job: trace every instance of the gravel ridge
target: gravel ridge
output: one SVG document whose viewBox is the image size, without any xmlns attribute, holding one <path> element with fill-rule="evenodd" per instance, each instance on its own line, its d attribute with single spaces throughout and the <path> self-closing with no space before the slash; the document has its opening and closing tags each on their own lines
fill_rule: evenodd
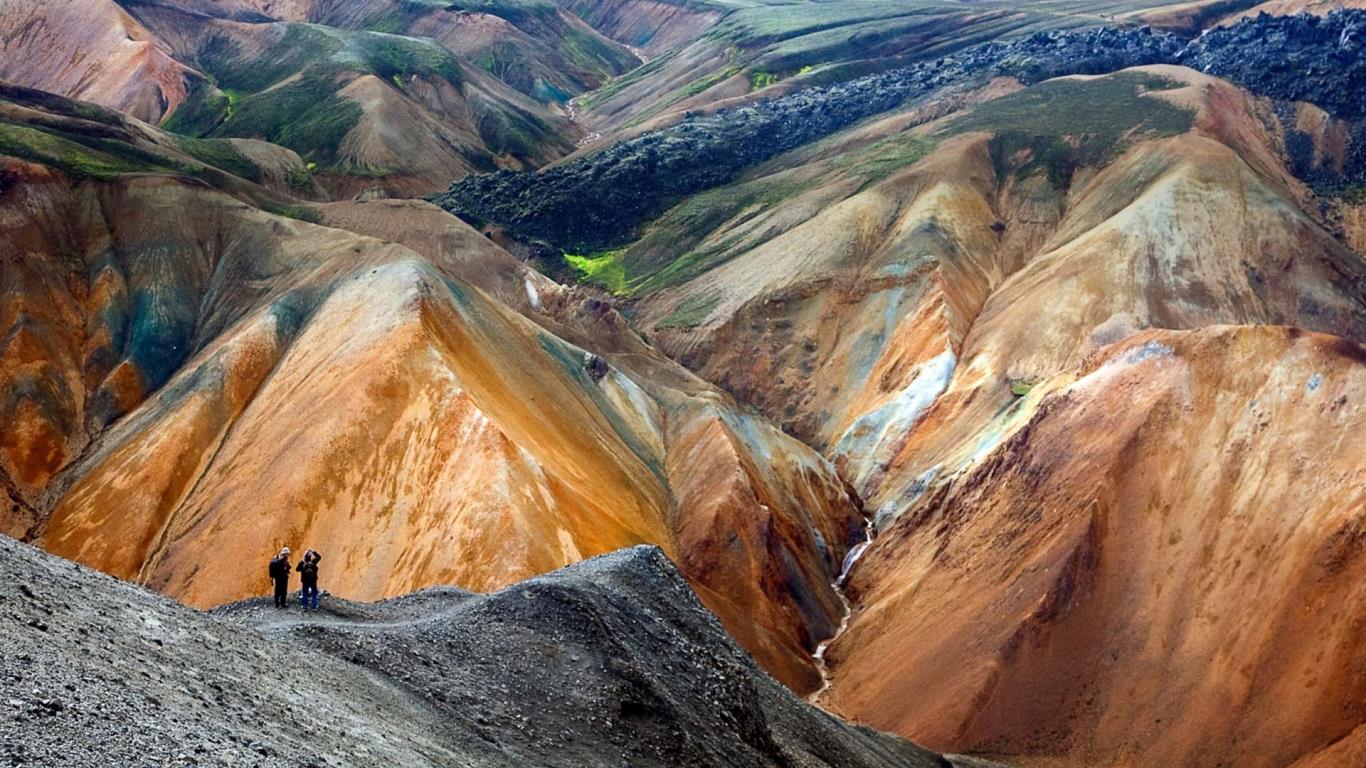
<svg viewBox="0 0 1366 768">
<path fill-rule="evenodd" d="M 201 613 L 160 596 L 0 536 L 0 765 L 21 766 L 613 766 L 908 766 L 949 766 L 945 759 L 897 738 L 845 723 L 793 697 L 734 644 L 658 548 L 641 546 L 601 556 L 484 596 L 441 587 L 369 605 L 325 597 L 323 611 L 274 610 L 264 597 Z"/>
</svg>

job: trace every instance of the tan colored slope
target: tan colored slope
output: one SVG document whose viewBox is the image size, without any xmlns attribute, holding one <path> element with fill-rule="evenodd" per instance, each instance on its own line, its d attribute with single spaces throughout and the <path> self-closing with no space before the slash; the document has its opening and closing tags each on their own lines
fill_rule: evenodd
<svg viewBox="0 0 1366 768">
<path fill-rule="evenodd" d="M 1354 766 L 1366 763 L 1366 724 L 1358 727 L 1345 737 L 1294 763 L 1293 768 L 1336 768 L 1340 766 Z"/>
<path fill-rule="evenodd" d="M 617 316 L 537 275 L 453 217 L 425 203 L 388 201 L 321 206 L 323 220 L 377 231 L 404 226 L 421 252 L 337 229 L 276 217 L 186 180 L 152 174 L 77 185 L 36 165 L 7 161 L 7 177 L 25 180 L 0 192 L 0 225 L 19 250 L 5 255 L 5 345 L 0 362 L 8 418 L 23 428 L 4 432 L 5 494 L 17 481 L 21 504 L 0 510 L 4 526 L 58 553 L 204 606 L 263 592 L 262 559 L 283 544 L 326 551 L 325 587 L 347 597 L 374 599 L 444 582 L 485 590 L 631 543 L 656 542 L 678 560 L 709 606 L 777 677 L 800 691 L 820 683 L 810 653 L 839 623 L 842 605 L 829 584 L 847 547 L 861 535 L 860 511 L 826 460 L 643 345 Z M 590 347 L 600 338 L 606 361 L 546 330 L 558 327 Z"/>
<path fill-rule="evenodd" d="M 0 4 L 0 79 L 22 86 L 34 87 L 121 110 L 137 118 L 154 123 L 169 115 L 186 98 L 188 86 L 200 75 L 173 59 L 166 45 L 111 0 L 21 0 Z"/>
<path fill-rule="evenodd" d="M 465 125 L 453 120 L 443 120 L 403 93 L 373 75 L 363 75 L 351 81 L 337 92 L 339 96 L 359 106 L 363 115 L 342 140 L 337 153 L 339 160 L 349 166 L 373 169 L 390 174 L 381 187 L 389 194 L 397 196 L 421 196 L 443 187 L 447 180 L 466 176 L 474 170 L 467 155 L 481 151 L 481 140 Z M 367 189 L 379 188 L 375 179 L 338 174 L 330 183 L 337 198 L 349 198 Z M 439 92 L 432 94 L 436 100 L 454 103 L 463 102 L 463 97 L 446 83 L 422 86 Z"/>
<path fill-rule="evenodd" d="M 1308 13 L 1316 15 L 1325 15 L 1339 9 L 1366 9 L 1366 3 L 1361 0 L 1271 0 L 1256 5 L 1250 9 L 1238 14 L 1231 15 L 1221 23 L 1226 24 L 1236 23 L 1240 19 L 1265 13 L 1273 15 L 1293 15 L 1301 13 Z"/>
<path fill-rule="evenodd" d="M 1337 10 L 1366 8 L 1366 3 L 1361 0 L 1268 0 L 1261 2 L 1232 4 L 1226 0 L 1194 0 L 1190 2 L 1177 3 L 1134 11 L 1124 15 L 1155 27 L 1193 35 L 1205 29 L 1235 24 L 1242 20 L 1265 14 L 1287 16 L 1305 13 L 1322 16 Z"/>
<path fill-rule="evenodd" d="M 1073 364 L 1099 340 L 1148 326 L 1191 328 L 1219 322 L 1285 323 L 1350 335 L 1366 335 L 1366 302 L 1358 288 L 1365 272 L 1360 258 L 1325 233 L 1298 205 L 1306 193 L 1279 167 L 1254 102 L 1227 84 L 1180 69 L 1161 68 L 1162 75 L 1190 79 L 1190 86 L 1140 98 L 1185 100 L 1198 110 L 1190 133 L 1139 142 L 1100 169 L 1081 169 L 1069 190 L 1056 190 L 1039 174 L 1026 173 L 1028 156 L 1013 158 L 1016 168 L 997 169 L 983 134 L 940 138 L 926 158 L 851 195 L 839 176 L 803 180 L 804 168 L 779 172 L 801 191 L 774 206 L 727 221 L 694 250 L 722 249 L 726 260 L 689 281 L 648 294 L 641 302 L 641 321 L 665 349 L 841 460 L 859 490 L 872 497 L 894 443 L 960 361 L 989 360 L 994 383 L 1047 376 Z M 857 169 L 863 148 L 836 162 Z M 695 305 L 703 308 L 689 324 L 677 320 Z M 893 133 L 887 142 L 929 141 Z M 810 165 L 840 167 L 820 155 Z"/>
<path fill-rule="evenodd" d="M 564 288 L 517 259 L 463 222 L 431 203 L 409 199 L 381 199 L 375 200 L 337 202 L 316 206 L 322 224 L 405 246 L 434 262 L 442 264 L 504 305 L 533 317 L 541 317 L 534 311 L 554 301 Z"/>
<path fill-rule="evenodd" d="M 670 2 L 666 0 L 564 0 L 560 4 L 603 34 L 628 46 L 641 50 L 651 57 L 657 56 L 694 40 L 711 28 L 723 15 L 720 8 L 709 8 L 701 4 Z"/>
<path fill-rule="evenodd" d="M 876 145 L 848 137 L 814 149 L 797 165 L 766 168 L 780 203 L 759 196 L 691 247 L 724 256 L 717 267 L 643 297 L 639 316 L 660 345 L 823 449 L 862 496 L 879 523 L 879 537 L 852 573 L 853 619 L 827 655 L 834 683 L 821 701 L 838 713 L 953 752 L 983 752 L 1028 765 L 1286 765 L 1324 749 L 1362 723 L 1362 511 L 1366 506 L 1363 353 L 1354 341 L 1265 326 L 1293 325 L 1366 339 L 1366 263 L 1304 211 L 1313 198 L 1283 169 L 1263 106 L 1228 84 L 1182 70 L 1158 69 L 1186 86 L 1140 95 L 1192 107 L 1191 130 L 1164 137 L 1141 137 L 1058 190 L 1029 168 L 1030 154 L 994 155 L 987 134 L 920 133 L 939 137 L 930 154 L 860 188 L 845 179 L 859 168 Z"/>
<path fill-rule="evenodd" d="M 1289 322 L 1343 331 L 1366 332 L 1360 297 L 1353 301 L 1349 283 L 1338 276 L 1360 270 L 1360 260 L 1334 240 L 1228 146 L 1212 139 L 1190 136 L 1137 149 L 1102 171 L 1076 197 L 1071 209 L 1042 252 L 989 299 L 965 345 L 965 357 L 978 355 L 1010 360 L 1009 376 L 1021 378 L 1038 377 L 1077 360 L 1097 338 L 1115 326 L 1192 328 L 1232 320 L 1259 323 Z M 1070 290 L 1066 304 L 1054 303 L 1060 285 Z"/>
<path fill-rule="evenodd" d="M 1051 379 L 1015 407 L 1022 412 L 1007 435 L 886 529 L 860 564 L 851 587 L 859 607 L 849 630 L 831 650 L 836 682 L 822 701 L 836 712 L 943 747 L 1003 755 L 1054 756 L 1076 765 L 1283 766 L 1344 736 L 1366 719 L 1366 647 L 1364 627 L 1366 476 L 1362 461 L 1366 431 L 1366 350 L 1353 342 L 1281 328 L 1216 327 L 1192 332 L 1146 332 L 1100 352 L 1074 373 Z"/>
</svg>

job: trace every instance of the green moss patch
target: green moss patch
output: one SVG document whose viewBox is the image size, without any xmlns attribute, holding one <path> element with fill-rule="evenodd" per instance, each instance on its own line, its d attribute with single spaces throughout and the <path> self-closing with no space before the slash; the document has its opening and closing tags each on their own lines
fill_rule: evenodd
<svg viewBox="0 0 1366 768">
<path fill-rule="evenodd" d="M 202 70 L 212 75 L 221 89 L 251 94 L 271 87 L 300 72 L 327 62 L 344 46 L 342 40 L 324 28 L 306 24 L 286 24 L 285 33 L 279 43 L 271 47 L 263 56 L 248 56 L 236 41 L 223 35 L 211 38 L 200 51 L 197 62 Z"/>
<path fill-rule="evenodd" d="M 203 163 L 226 171 L 242 178 L 259 183 L 263 180 L 260 167 L 243 155 L 226 139 L 201 139 L 190 137 L 181 137 L 178 141 L 181 150 Z"/>
<path fill-rule="evenodd" d="M 936 138 L 915 133 L 903 132 L 886 138 L 848 155 L 842 155 L 832 161 L 831 166 L 865 179 L 865 186 L 883 179 L 918 162 L 930 153 L 937 144 Z"/>
<path fill-rule="evenodd" d="M 338 149 L 346 134 L 356 126 L 362 114 L 360 106 L 335 94 L 328 82 L 311 78 L 263 93 L 243 98 L 231 116 L 215 129 L 214 136 L 260 138 L 290 148 L 307 160 L 317 161 L 329 165 L 336 163 Z"/>
<path fill-rule="evenodd" d="M 107 180 L 125 173 L 155 171 L 171 172 L 177 169 L 141 156 L 129 157 L 93 148 L 66 138 L 25 126 L 0 123 L 0 154 L 9 155 L 56 168 L 74 179 L 89 178 Z"/>
<path fill-rule="evenodd" d="M 778 82 L 779 78 L 776 74 L 764 71 L 755 71 L 751 73 L 751 90 L 757 91 L 770 86 Z"/>
<path fill-rule="evenodd" d="M 564 254 L 565 261 L 574 268 L 581 280 L 604 288 L 614 294 L 623 294 L 627 292 L 627 283 L 626 270 L 623 263 L 624 249 L 619 249 L 587 254 Z"/>
<path fill-rule="evenodd" d="M 352 43 L 352 48 L 358 51 L 363 68 L 384 79 L 419 77 L 430 78 L 440 78 L 457 85 L 463 80 L 459 62 L 452 53 L 431 41 L 378 33 L 362 33 Z"/>
<path fill-rule="evenodd" d="M 209 82 L 201 82 L 192 87 L 187 97 L 162 124 L 162 128 L 168 131 L 189 136 L 203 136 L 209 134 L 231 114 L 233 103 L 233 93 L 220 91 Z"/>
<path fill-rule="evenodd" d="M 1102 165 L 1139 139 L 1179 135 L 1191 129 L 1194 113 L 1148 93 L 1179 88 L 1182 84 L 1149 74 L 1127 72 L 1093 79 L 1061 79 L 1044 82 L 1025 90 L 980 105 L 945 128 L 947 133 L 991 132 L 993 156 L 1003 177 L 1012 171 L 1021 175 L 1044 173 L 1055 187 L 1066 186 L 1077 167 Z"/>
</svg>

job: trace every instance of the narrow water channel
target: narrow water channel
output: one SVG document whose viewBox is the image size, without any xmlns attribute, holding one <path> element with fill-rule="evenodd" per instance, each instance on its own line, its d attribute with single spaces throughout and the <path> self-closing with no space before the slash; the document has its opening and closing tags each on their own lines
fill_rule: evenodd
<svg viewBox="0 0 1366 768">
<path fill-rule="evenodd" d="M 852 610 L 851 606 L 844 591 L 844 586 L 854 566 L 874 540 L 876 531 L 873 523 L 870 519 L 865 526 L 865 540 L 856 545 L 848 551 L 842 563 L 840 573 L 832 585 L 841 602 L 842 608 L 841 623 L 835 633 L 818 645 L 813 656 L 822 680 L 820 688 L 808 696 L 808 702 L 818 703 L 819 699 L 831 685 L 830 673 L 825 658 L 825 654 L 829 647 L 841 637 L 848 628 Z"/>
</svg>

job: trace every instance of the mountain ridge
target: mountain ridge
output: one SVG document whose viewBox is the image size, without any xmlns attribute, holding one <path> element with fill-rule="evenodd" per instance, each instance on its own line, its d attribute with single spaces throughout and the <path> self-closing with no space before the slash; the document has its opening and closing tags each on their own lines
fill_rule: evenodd
<svg viewBox="0 0 1366 768">
<path fill-rule="evenodd" d="M 99 60 L 113 109 L 6 82 L 0 96 L 0 531 L 202 608 L 248 598 L 213 614 L 175 613 L 191 634 L 229 622 L 260 641 L 336 660 L 347 682 L 325 704 L 375 739 L 338 745 L 340 762 L 726 763 L 835 765 L 846 748 L 879 765 L 942 760 L 794 705 L 777 684 L 833 713 L 928 745 L 957 766 L 1350 766 L 1361 749 L 1364 575 L 1366 291 L 1361 12 L 1330 3 L 677 0 L 429 2 L 425 0 L 135 0 L 95 3 L 66 37 L 41 36 L 80 8 L 57 1 L 0 10 L 0 77 L 72 94 Z M 283 545 L 324 551 L 325 611 L 304 617 L 265 609 L 262 560 Z M 88 647 L 73 629 L 79 610 L 20 592 L 5 596 L 21 643 L 55 627 L 65 654 L 145 635 L 135 616 Z M 219 720 L 205 748 L 292 766 L 320 757 L 290 736 Z M 53 745 L 66 698 L 35 694 L 15 692 L 15 738 Z M 84 684 L 98 700 L 157 667 L 135 653 Z M 714 688 L 679 677 L 716 654 L 737 660 Z M 167 742 L 160 705 L 152 704 L 129 749 Z M 10 547 L 14 578 L 66 568 Z M 0 680 L 29 680 L 23 661 L 0 657 Z M 405 722 L 371 728 L 367 700 Z M 236 692 L 287 703 L 287 693 L 238 684 Z M 741 650 L 713 643 L 718 624 Z"/>
</svg>

